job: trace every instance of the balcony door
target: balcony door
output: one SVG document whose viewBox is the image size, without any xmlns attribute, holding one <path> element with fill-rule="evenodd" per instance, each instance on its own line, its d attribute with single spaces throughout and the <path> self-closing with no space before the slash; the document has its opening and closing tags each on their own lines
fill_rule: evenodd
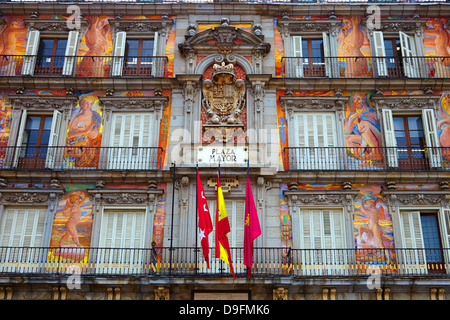
<svg viewBox="0 0 450 320">
<path fill-rule="evenodd" d="M 418 170 L 432 168 L 440 168 L 442 165 L 440 147 L 437 131 L 437 122 L 436 122 L 433 109 L 423 109 L 421 113 L 408 115 L 398 114 L 393 114 L 391 109 L 382 109 L 383 125 L 387 150 L 388 167 L 412 170 Z"/>
<path fill-rule="evenodd" d="M 113 113 L 111 131 L 110 143 L 108 149 L 108 169 L 138 170 L 149 169 L 155 168 L 158 158 L 158 154 L 156 150 L 149 148 L 153 147 L 154 129 L 154 112 L 130 113 L 119 112 Z"/>
<path fill-rule="evenodd" d="M 17 208 L 11 207 L 5 209 L 1 218 L 0 225 L 0 272 L 23 272 L 38 271 L 38 267 L 46 256 L 44 252 L 39 252 L 38 248 L 42 247 L 43 243 L 44 230 L 47 213 L 47 208 Z"/>
<path fill-rule="evenodd" d="M 97 272 L 110 274 L 139 272 L 141 270 L 144 257 L 145 223 L 146 215 L 146 210 L 137 208 L 129 208 L 127 209 L 104 209 L 102 218 L 99 243 L 99 247 L 97 255 Z"/>
<path fill-rule="evenodd" d="M 228 233 L 230 248 L 239 248 L 237 249 L 231 249 L 231 256 L 235 273 L 246 272 L 246 268 L 243 264 L 243 256 L 244 234 L 244 220 L 245 200 L 234 200 L 226 199 L 225 204 L 230 225 L 230 233 Z M 215 273 L 223 271 L 225 273 L 229 272 L 228 265 L 221 260 L 215 258 L 215 251 L 214 248 L 210 251 L 210 264 Z M 210 233 L 209 240 L 210 247 L 215 247 L 215 220 L 217 203 L 216 199 L 208 201 L 208 206 L 211 216 L 213 227 L 213 232 Z M 206 263 L 204 265 L 200 265 L 200 272 L 207 272 Z M 198 261 L 201 263 L 205 260 L 200 252 Z M 198 242 L 200 244 L 200 238 Z"/>
<path fill-rule="evenodd" d="M 440 231 L 442 227 L 446 230 L 446 225 L 440 226 L 438 214 L 435 212 L 405 211 L 401 213 L 401 226 L 403 247 L 402 250 L 402 266 L 401 270 L 408 272 L 419 273 L 445 273 L 444 262 L 444 254 L 442 250 L 441 233 Z"/>
<path fill-rule="evenodd" d="M 347 251 L 341 249 L 346 249 L 346 243 L 344 214 L 342 209 L 328 209 L 312 208 L 310 209 L 299 209 L 299 225 L 294 227 L 299 228 L 298 235 L 300 239 L 295 239 L 298 248 L 301 249 L 299 256 L 295 257 L 295 263 L 301 264 L 305 273 L 310 273 L 314 275 L 328 274 L 341 275 L 348 271 L 347 265 L 348 257 Z"/>
<path fill-rule="evenodd" d="M 26 169 L 53 168 L 57 157 L 57 146 L 62 117 L 60 112 L 56 110 L 51 114 L 29 114 L 23 109 L 14 158 L 14 167 L 21 169 Z"/>
<path fill-rule="evenodd" d="M 288 76 L 303 77 L 328 77 L 332 76 L 332 66 L 330 56 L 330 42 L 328 34 L 324 32 L 321 37 L 311 38 L 307 36 L 292 36 L 292 58 L 288 58 L 286 62 Z"/>
<path fill-rule="evenodd" d="M 295 145 L 294 154 L 295 160 L 290 162 L 299 169 L 326 170 L 333 170 L 339 167 L 339 157 L 336 149 L 337 145 L 337 131 L 336 126 L 335 113 L 331 112 L 321 112 L 319 113 L 306 112 L 302 113 L 296 113 L 294 117 L 295 132 L 294 141 Z"/>
<path fill-rule="evenodd" d="M 127 39 L 125 47 L 125 63 L 122 75 L 127 76 L 151 76 L 152 74 L 151 70 L 153 61 L 154 41 L 153 39 Z"/>
</svg>

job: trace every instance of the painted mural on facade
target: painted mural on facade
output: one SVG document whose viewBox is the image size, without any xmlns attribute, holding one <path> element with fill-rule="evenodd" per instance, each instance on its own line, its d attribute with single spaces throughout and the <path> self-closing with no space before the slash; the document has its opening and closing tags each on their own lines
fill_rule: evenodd
<svg viewBox="0 0 450 320">
<path fill-rule="evenodd" d="M 428 63 L 429 65 L 431 75 L 437 77 L 450 77 L 450 32 L 447 18 L 431 18 L 427 23 L 424 33 L 424 41 L 423 41 L 425 56 L 436 56 L 441 58 L 439 59 L 434 59 Z"/>
</svg>

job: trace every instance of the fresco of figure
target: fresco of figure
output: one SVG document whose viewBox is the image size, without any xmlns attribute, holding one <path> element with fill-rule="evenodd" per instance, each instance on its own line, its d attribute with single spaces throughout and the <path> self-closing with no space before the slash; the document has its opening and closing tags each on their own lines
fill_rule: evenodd
<svg viewBox="0 0 450 320">
<path fill-rule="evenodd" d="M 345 17 L 343 20 L 343 26 L 341 29 L 343 36 L 341 46 L 342 53 L 341 53 L 343 57 L 365 57 L 361 51 L 365 40 L 365 35 L 360 26 L 361 17 L 353 16 L 355 17 Z M 345 77 L 357 77 L 366 76 L 368 72 L 368 65 L 366 59 L 347 59 L 346 64 L 345 73 Z"/>
<path fill-rule="evenodd" d="M 0 56 L 17 55 L 22 55 L 24 54 L 27 31 L 22 20 L 17 18 L 12 17 L 8 17 L 6 21 L 6 25 L 0 31 Z M 21 62 L 18 58 L 8 57 L 2 57 L 0 60 L 0 75 L 16 75 L 20 74 L 21 66 Z"/>
<path fill-rule="evenodd" d="M 74 162 L 75 167 L 95 167 L 98 159 L 99 148 L 101 144 L 101 136 L 100 132 L 101 126 L 101 116 L 98 112 L 93 110 L 94 101 L 94 97 L 86 97 L 80 101 L 79 107 L 74 110 L 69 126 L 66 143 L 67 147 L 67 154 L 70 158 L 69 162 Z"/>
<path fill-rule="evenodd" d="M 440 146 L 443 147 L 442 152 L 444 159 L 450 161 L 450 113 L 449 115 L 450 107 L 450 94 L 442 95 L 440 106 L 441 104 L 441 114 L 442 120 L 438 122 L 438 126 L 437 126 L 439 137 Z"/>
<path fill-rule="evenodd" d="M 109 25 L 106 17 L 95 16 L 90 18 L 90 21 L 88 29 L 85 34 L 85 43 L 88 48 L 88 50 L 82 59 L 78 68 L 80 76 L 93 77 L 101 77 L 106 75 L 105 66 L 110 62 L 105 58 L 108 46 L 107 34 L 109 31 Z"/>
<path fill-rule="evenodd" d="M 352 95 L 349 104 L 345 121 L 345 126 L 344 130 L 346 135 L 345 139 L 347 147 L 351 148 L 350 151 L 356 159 L 363 160 L 382 161 L 382 153 L 379 147 L 381 146 L 381 137 L 380 126 L 374 109 L 368 105 L 366 93 L 359 92 Z"/>
</svg>

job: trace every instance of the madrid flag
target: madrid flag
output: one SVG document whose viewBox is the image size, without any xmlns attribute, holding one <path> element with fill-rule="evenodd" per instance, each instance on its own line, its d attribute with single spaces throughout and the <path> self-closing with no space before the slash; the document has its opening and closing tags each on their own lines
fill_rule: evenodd
<svg viewBox="0 0 450 320">
<path fill-rule="evenodd" d="M 216 221 L 216 236 L 215 240 L 216 250 L 216 258 L 219 258 L 224 261 L 229 265 L 229 266 L 234 279 L 235 276 L 230 253 L 230 248 L 227 234 L 230 232 L 230 227 L 225 205 L 222 188 L 221 188 L 219 175 L 218 174 L 217 187 L 217 198 Z"/>
<path fill-rule="evenodd" d="M 251 268 L 253 261 L 253 242 L 257 237 L 261 235 L 261 230 L 252 191 L 248 174 L 247 175 L 246 197 L 245 208 L 245 213 L 244 236 L 244 263 L 247 267 L 247 272 L 249 278 L 251 274 Z"/>
<path fill-rule="evenodd" d="M 197 194 L 198 216 L 198 221 L 199 235 L 201 243 L 204 258 L 207 263 L 207 267 L 210 268 L 209 261 L 209 244 L 208 235 L 212 232 L 213 228 L 211 220 L 210 214 L 204 192 L 198 169 L 197 170 Z"/>
</svg>

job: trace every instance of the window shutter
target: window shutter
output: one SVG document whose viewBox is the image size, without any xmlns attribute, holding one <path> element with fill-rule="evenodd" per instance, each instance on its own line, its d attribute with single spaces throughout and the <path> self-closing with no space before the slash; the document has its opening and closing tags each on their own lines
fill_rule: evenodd
<svg viewBox="0 0 450 320">
<path fill-rule="evenodd" d="M 384 77 L 388 76 L 386 60 L 386 56 L 384 42 L 383 32 L 379 31 L 373 31 L 373 35 L 374 45 L 376 63 L 378 76 L 380 76 Z"/>
<path fill-rule="evenodd" d="M 152 76 L 157 77 L 161 77 L 163 76 L 164 64 L 164 58 L 161 56 L 164 56 L 164 53 L 160 56 L 158 48 L 159 46 L 159 33 L 155 32 L 154 36 L 153 51 L 153 55 L 152 59 L 153 63 L 152 64 L 152 68 L 151 73 L 152 71 Z"/>
<path fill-rule="evenodd" d="M 26 46 L 25 53 L 22 70 L 22 75 L 33 75 L 36 62 L 37 58 L 37 54 L 39 45 L 40 32 L 37 30 L 31 30 L 28 35 L 28 38 Z"/>
<path fill-rule="evenodd" d="M 50 169 L 54 168 L 56 158 L 59 153 L 58 152 L 58 143 L 60 128 L 61 127 L 62 113 L 56 110 L 54 110 L 53 114 L 51 131 L 50 134 L 46 159 L 46 168 L 50 168 Z"/>
<path fill-rule="evenodd" d="M 79 36 L 79 32 L 77 31 L 70 31 L 68 37 L 68 39 L 65 53 L 65 57 L 63 67 L 62 75 L 68 76 L 72 75 L 74 66 L 76 59 L 78 43 Z"/>
<path fill-rule="evenodd" d="M 17 209 L 10 208 L 6 209 L 2 220 L 2 224 L 0 229 L 1 233 L 1 237 L 0 246 L 5 247 L 38 247 L 42 246 L 43 235 L 47 210 L 45 209 Z"/>
<path fill-rule="evenodd" d="M 436 120 L 434 114 L 434 109 L 422 109 L 422 119 L 424 131 L 425 138 L 427 147 L 427 153 L 430 163 L 430 167 L 434 168 L 438 168 L 442 166 L 441 158 L 441 154 L 439 149 L 440 145 L 437 130 Z"/>
<path fill-rule="evenodd" d="M 153 147 L 154 123 L 154 112 L 144 113 L 123 113 L 119 112 L 113 114 L 111 133 L 110 147 L 109 164 L 113 167 L 120 167 L 126 169 L 143 169 L 157 163 L 157 152 L 149 148 Z"/>
<path fill-rule="evenodd" d="M 27 110 L 23 110 L 22 112 L 19 129 L 17 136 L 17 138 L 14 155 L 13 163 L 13 167 L 16 168 L 18 165 L 18 160 L 21 155 L 24 154 L 25 151 L 22 146 L 24 132 L 26 124 L 27 118 Z"/>
<path fill-rule="evenodd" d="M 408 268 L 410 270 L 420 272 L 420 270 L 426 269 L 426 256 L 424 250 L 417 250 L 424 248 L 424 241 L 422 235 L 422 229 L 421 225 L 420 212 L 416 211 L 404 211 L 406 212 L 401 212 L 401 216 L 403 248 L 403 259 L 405 264 L 405 268 Z"/>
<path fill-rule="evenodd" d="M 402 51 L 404 70 L 406 77 L 420 77 L 419 71 L 416 51 L 414 38 L 400 31 L 399 33 L 400 37 L 401 51 Z"/>
<path fill-rule="evenodd" d="M 112 76 L 121 76 L 122 74 L 123 67 L 126 42 L 126 32 L 121 31 L 116 33 L 116 36 L 114 48 L 114 56 L 112 62 Z"/>
<path fill-rule="evenodd" d="M 393 121 L 392 112 L 390 109 L 382 109 L 383 125 L 385 138 L 386 148 L 387 148 L 386 152 L 388 164 L 389 167 L 398 167 L 398 156 L 396 147 L 397 147 Z"/>
<path fill-rule="evenodd" d="M 302 37 L 300 36 L 293 36 L 292 39 L 292 54 L 293 58 L 289 59 L 289 63 L 287 65 L 289 72 L 290 75 L 294 75 L 299 78 L 304 76 L 303 69 L 302 47 Z"/>
<path fill-rule="evenodd" d="M 329 37 L 327 33 L 325 32 L 323 32 L 323 38 L 324 58 L 326 76 L 328 77 L 332 77 L 333 76 L 332 71 L 334 63 L 333 62 L 331 58 L 330 45 Z"/>
</svg>

